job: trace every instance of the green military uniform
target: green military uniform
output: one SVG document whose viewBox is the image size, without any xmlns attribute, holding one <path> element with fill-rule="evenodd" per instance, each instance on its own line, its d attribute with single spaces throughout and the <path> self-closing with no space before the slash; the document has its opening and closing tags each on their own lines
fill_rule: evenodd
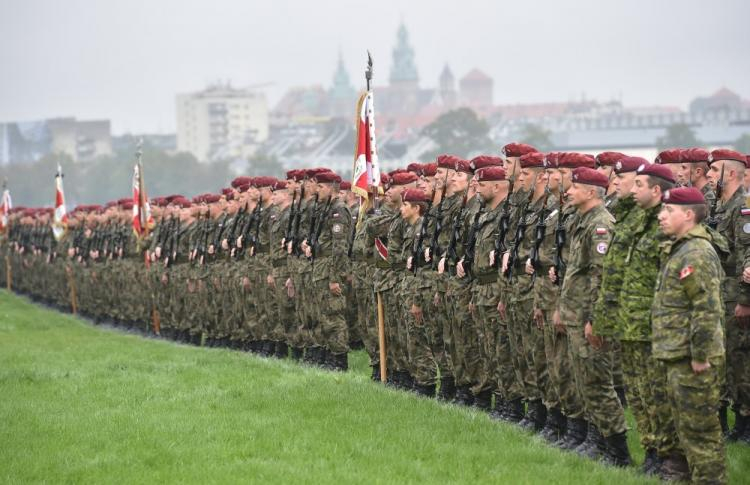
<svg viewBox="0 0 750 485">
<path fill-rule="evenodd" d="M 721 429 L 717 413 L 721 380 L 719 369 L 723 367 L 724 352 L 722 324 L 722 301 L 720 287 L 722 272 L 719 260 L 711 244 L 711 237 L 703 226 L 698 225 L 665 248 L 666 259 L 661 267 L 652 308 L 652 328 L 653 356 L 664 363 L 666 370 L 666 388 L 673 421 L 680 446 L 685 453 L 694 483 L 726 483 L 725 452 Z M 699 374 L 694 374 L 690 361 L 711 362 L 712 367 Z"/>
</svg>

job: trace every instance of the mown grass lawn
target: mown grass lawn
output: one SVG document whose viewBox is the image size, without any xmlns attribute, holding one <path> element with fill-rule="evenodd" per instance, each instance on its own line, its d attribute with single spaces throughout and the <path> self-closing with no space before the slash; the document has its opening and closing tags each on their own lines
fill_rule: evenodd
<svg viewBox="0 0 750 485">
<path fill-rule="evenodd" d="M 95 327 L 83 320 L 53 312 L 1 290 L 0 303 L 0 483 L 50 482 L 125 483 L 183 482 L 200 483 L 266 482 L 273 483 L 588 483 L 624 484 L 649 482 L 634 471 L 614 470 L 558 451 L 511 426 L 491 421 L 486 415 L 384 388 L 370 381 L 364 353 L 355 353 L 350 373 L 336 374 L 229 350 L 196 348 Z M 746 483 L 750 474 L 750 449 L 730 446 L 730 480 L 735 483 Z M 633 435 L 630 448 L 638 446 Z M 633 453 L 642 460 L 642 450 Z"/>
</svg>

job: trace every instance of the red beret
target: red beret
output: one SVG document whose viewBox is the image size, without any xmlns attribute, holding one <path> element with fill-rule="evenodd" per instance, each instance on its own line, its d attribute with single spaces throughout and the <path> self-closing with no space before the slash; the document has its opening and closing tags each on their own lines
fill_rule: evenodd
<svg viewBox="0 0 750 485">
<path fill-rule="evenodd" d="M 408 164 L 406 168 L 407 171 L 412 172 L 418 175 L 421 175 L 421 173 L 423 166 L 421 163 L 417 162 L 413 162 L 409 164 Z"/>
<path fill-rule="evenodd" d="M 254 187 L 259 188 L 272 187 L 277 181 L 276 177 L 264 176 L 254 177 L 252 184 Z"/>
<path fill-rule="evenodd" d="M 286 179 L 289 180 L 293 180 L 298 182 L 304 179 L 305 177 L 305 171 L 303 170 L 294 169 L 286 172 Z"/>
<path fill-rule="evenodd" d="M 435 176 L 437 172 L 437 163 L 432 162 L 434 163 L 429 163 L 423 164 L 422 169 L 421 175 L 427 177 L 431 176 Z"/>
<path fill-rule="evenodd" d="M 550 152 L 545 155 L 544 160 L 544 168 L 558 168 L 558 161 L 560 157 L 561 153 L 559 152 Z"/>
<path fill-rule="evenodd" d="M 682 161 L 685 163 L 707 163 L 709 158 L 710 153 L 706 149 L 700 148 L 691 148 L 683 150 L 682 155 Z"/>
<path fill-rule="evenodd" d="M 125 203 L 128 202 L 132 202 L 132 197 L 127 197 L 125 198 L 117 199 L 116 204 L 120 205 Z"/>
<path fill-rule="evenodd" d="M 704 204 L 705 200 L 704 196 L 700 190 L 694 187 L 680 187 L 665 191 L 662 197 L 662 202 L 666 204 L 689 205 Z"/>
<path fill-rule="evenodd" d="M 242 185 L 244 185 L 251 182 L 251 177 L 245 176 L 240 176 L 231 181 L 231 185 L 232 187 L 237 188 Z"/>
<path fill-rule="evenodd" d="M 109 208 L 114 206 L 121 205 L 119 200 L 117 201 L 111 201 L 107 202 L 104 206 L 105 208 Z"/>
<path fill-rule="evenodd" d="M 470 164 L 473 170 L 477 170 L 483 168 L 491 166 L 502 166 L 503 160 L 499 157 L 492 156 L 486 155 L 479 155 L 471 160 Z"/>
<path fill-rule="evenodd" d="M 423 203 L 429 203 L 430 199 L 426 193 L 419 189 L 415 188 L 407 188 L 402 194 L 402 201 L 406 202 Z"/>
<path fill-rule="evenodd" d="M 590 185 L 601 187 L 607 189 L 609 181 L 607 176 L 594 169 L 586 167 L 578 167 L 572 171 L 572 182 L 574 183 Z"/>
<path fill-rule="evenodd" d="M 628 156 L 620 152 L 606 151 L 608 152 L 603 152 L 597 155 L 596 158 L 597 164 L 600 166 L 606 166 L 613 167 L 616 163 L 618 161 Z"/>
<path fill-rule="evenodd" d="M 620 174 L 630 172 L 636 172 L 641 165 L 648 165 L 649 163 L 647 160 L 641 157 L 626 157 L 616 162 L 614 170 L 616 174 Z"/>
<path fill-rule="evenodd" d="M 240 185 L 238 188 L 238 189 L 240 193 L 244 193 L 248 191 L 252 185 L 253 184 L 247 183 L 246 184 Z"/>
<path fill-rule="evenodd" d="M 392 175 L 391 179 L 391 185 L 393 186 L 406 185 L 417 181 L 418 177 L 414 174 L 410 172 L 403 172 Z"/>
<path fill-rule="evenodd" d="M 287 188 L 287 181 L 285 180 L 276 180 L 273 186 L 271 186 L 271 189 L 275 191 L 276 190 L 283 190 Z"/>
<path fill-rule="evenodd" d="M 538 152 L 532 152 L 524 155 L 519 158 L 520 162 L 521 168 L 544 168 L 545 154 Z"/>
<path fill-rule="evenodd" d="M 341 177 L 333 172 L 329 171 L 325 172 L 319 173 L 314 176 L 316 182 L 321 183 L 339 183 L 342 181 Z"/>
<path fill-rule="evenodd" d="M 398 168 L 388 172 L 388 176 L 389 175 L 392 177 L 397 174 L 401 173 L 405 173 L 409 172 L 405 169 L 403 168 Z"/>
<path fill-rule="evenodd" d="M 473 171 L 470 162 L 466 160 L 461 159 L 457 159 L 455 163 L 454 169 L 458 172 L 462 172 L 470 174 L 473 174 Z"/>
<path fill-rule="evenodd" d="M 501 181 L 505 180 L 506 175 L 505 171 L 502 167 L 498 166 L 491 166 L 478 169 L 476 173 L 477 180 L 480 182 L 485 181 Z"/>
<path fill-rule="evenodd" d="M 176 198 L 171 202 L 174 206 L 175 205 L 179 206 L 183 208 L 187 208 L 191 207 L 191 202 L 187 198 L 180 196 Z"/>
<path fill-rule="evenodd" d="M 591 155 L 574 152 L 563 152 L 558 157 L 558 168 L 568 168 L 573 169 L 581 167 L 595 168 L 596 164 L 595 158 Z"/>
<path fill-rule="evenodd" d="M 130 201 L 124 202 L 121 204 L 120 204 L 124 210 L 130 210 L 133 208 L 133 204 L 134 205 L 132 200 L 128 200 Z"/>
<path fill-rule="evenodd" d="M 684 150 L 679 148 L 674 148 L 672 149 L 666 150 L 659 153 L 654 162 L 654 163 L 658 164 L 681 163 Z"/>
<path fill-rule="evenodd" d="M 330 172 L 331 170 L 327 168 L 322 167 L 319 167 L 315 168 L 305 169 L 305 178 L 314 178 L 317 174 L 325 172 Z"/>
<path fill-rule="evenodd" d="M 710 164 L 716 161 L 724 160 L 728 160 L 737 161 L 742 163 L 747 166 L 747 157 L 744 155 L 734 150 L 728 149 L 716 149 L 711 152 L 709 158 L 708 163 Z"/>
<path fill-rule="evenodd" d="M 453 155 L 444 154 L 438 156 L 436 160 L 437 164 L 439 168 L 451 169 L 455 169 L 455 162 L 461 159 Z"/>
<path fill-rule="evenodd" d="M 664 165 L 656 164 L 643 164 L 638 167 L 637 172 L 638 175 L 646 175 L 660 178 L 669 182 L 676 183 L 673 175 L 672 170 Z"/>
<path fill-rule="evenodd" d="M 193 197 L 192 198 L 192 203 L 197 204 L 201 204 L 199 203 L 204 202 L 203 198 L 203 194 L 199 195 L 197 195 Z"/>
<path fill-rule="evenodd" d="M 532 146 L 527 144 L 521 143 L 509 143 L 502 148 L 501 153 L 506 157 L 520 157 L 524 155 L 529 153 L 538 152 L 538 150 Z"/>
<path fill-rule="evenodd" d="M 178 194 L 174 194 L 172 195 L 167 196 L 164 198 L 168 201 L 170 201 L 176 198 L 180 198 L 184 196 Z"/>
<path fill-rule="evenodd" d="M 351 190 L 351 186 L 352 188 L 351 182 L 347 181 L 342 181 L 340 184 L 340 190 L 347 190 L 345 191 Z"/>
<path fill-rule="evenodd" d="M 203 201 L 207 203 L 208 204 L 214 203 L 219 201 L 221 197 L 217 194 L 205 194 L 203 197 Z"/>
<path fill-rule="evenodd" d="M 224 195 L 225 196 L 227 200 L 231 200 L 233 198 L 234 190 L 231 188 L 222 188 L 221 191 L 222 195 Z"/>
<path fill-rule="evenodd" d="M 389 174 L 385 173 L 381 173 L 380 176 L 380 182 L 383 187 L 386 188 L 390 185 L 391 181 L 391 177 Z"/>
</svg>

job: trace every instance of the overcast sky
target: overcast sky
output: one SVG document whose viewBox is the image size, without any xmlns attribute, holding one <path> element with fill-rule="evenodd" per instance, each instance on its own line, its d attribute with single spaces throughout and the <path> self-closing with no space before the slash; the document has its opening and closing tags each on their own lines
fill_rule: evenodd
<svg viewBox="0 0 750 485">
<path fill-rule="evenodd" d="M 670 105 L 685 108 L 695 95 L 709 95 L 724 85 L 750 99 L 750 3 L 746 0 L 651 0 L 443 1 L 245 0 L 0 0 L 0 121 L 19 121 L 71 115 L 83 119 L 111 119 L 113 133 L 170 132 L 175 130 L 174 94 L 199 90 L 211 81 L 230 79 L 235 86 L 274 83 L 266 91 L 273 102 L 290 86 L 316 84 L 330 85 L 339 49 L 357 88 L 362 85 L 366 49 L 370 49 L 375 59 L 375 85 L 387 83 L 398 24 L 403 20 L 409 31 L 422 86 L 433 87 L 446 61 L 458 78 L 475 66 L 494 77 L 496 103 L 563 101 L 583 96 L 603 100 L 621 97 L 625 105 Z"/>
</svg>

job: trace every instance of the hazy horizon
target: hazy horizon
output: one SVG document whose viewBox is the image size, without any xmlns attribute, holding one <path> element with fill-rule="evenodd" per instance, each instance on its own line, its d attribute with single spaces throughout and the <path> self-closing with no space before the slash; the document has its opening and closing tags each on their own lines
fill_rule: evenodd
<svg viewBox="0 0 750 485">
<path fill-rule="evenodd" d="M 422 87 L 434 87 L 446 62 L 458 79 L 474 67 L 495 78 L 495 104 L 561 102 L 582 98 L 601 100 L 621 99 L 626 106 L 673 106 L 685 109 L 693 97 L 710 95 L 723 86 L 750 99 L 750 64 L 746 60 L 750 37 L 750 3 L 737 0 L 706 2 L 698 0 L 649 2 L 645 0 L 604 2 L 588 0 L 564 4 L 547 0 L 517 4 L 482 1 L 454 3 L 382 1 L 366 10 L 360 3 L 329 0 L 308 3 L 289 0 L 246 2 L 216 0 L 211 2 L 169 0 L 116 2 L 33 0 L 0 0 L 0 61 L 5 75 L 0 78 L 0 122 L 33 120 L 63 116 L 111 120 L 113 134 L 175 132 L 175 97 L 177 93 L 197 91 L 218 80 L 231 80 L 234 86 L 275 83 L 266 89 L 271 107 L 289 87 L 312 85 L 330 86 L 340 50 L 354 87 L 361 89 L 367 48 L 375 59 L 375 86 L 387 84 L 397 29 L 402 20 L 409 32 Z"/>
</svg>

